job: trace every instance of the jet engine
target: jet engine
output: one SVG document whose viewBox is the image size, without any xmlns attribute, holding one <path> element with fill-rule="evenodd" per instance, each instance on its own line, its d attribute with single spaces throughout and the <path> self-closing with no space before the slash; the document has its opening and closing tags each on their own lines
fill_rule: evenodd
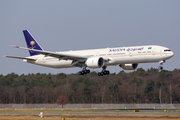
<svg viewBox="0 0 180 120">
<path fill-rule="evenodd" d="M 87 66 L 87 67 L 92 68 L 100 68 L 104 66 L 104 62 L 103 58 L 99 57 L 90 57 L 92 58 L 88 58 L 85 63 Z"/>
<path fill-rule="evenodd" d="M 119 66 L 125 70 L 135 70 L 137 68 L 138 64 L 120 64 Z"/>
</svg>

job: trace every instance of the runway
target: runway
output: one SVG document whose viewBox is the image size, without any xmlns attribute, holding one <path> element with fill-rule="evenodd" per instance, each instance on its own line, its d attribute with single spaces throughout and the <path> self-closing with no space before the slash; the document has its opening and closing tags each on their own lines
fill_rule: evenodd
<svg viewBox="0 0 180 120">
<path fill-rule="evenodd" d="M 43 112 L 45 114 L 180 114 L 180 110 L 178 109 L 83 109 L 67 110 L 63 110 L 65 111 L 59 110 L 55 110 L 57 109 L 51 110 L 20 110 L 16 109 L 18 110 L 0 110 L 0 114 L 40 114 L 38 113 Z M 139 110 L 139 112 L 134 112 L 134 110 Z M 166 111 L 166 112 L 163 111 L 167 110 Z"/>
</svg>

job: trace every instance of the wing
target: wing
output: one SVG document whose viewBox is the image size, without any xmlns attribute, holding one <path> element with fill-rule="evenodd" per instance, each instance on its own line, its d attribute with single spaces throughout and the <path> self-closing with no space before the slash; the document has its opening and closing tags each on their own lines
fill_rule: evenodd
<svg viewBox="0 0 180 120">
<path fill-rule="evenodd" d="M 42 54 L 46 56 L 49 56 L 57 58 L 60 60 L 72 60 L 72 61 L 71 65 L 73 66 L 82 67 L 82 63 L 83 65 L 84 63 L 88 58 L 87 56 L 75 55 L 65 53 L 57 52 L 44 51 L 40 50 L 27 48 L 23 47 L 15 46 L 11 46 L 13 47 L 23 49 L 32 51 L 36 51 L 37 53 Z M 105 62 L 106 61 L 110 61 L 112 59 L 108 58 L 103 58 Z"/>
<path fill-rule="evenodd" d="M 75 55 L 64 53 L 57 52 L 59 53 L 55 52 L 45 51 L 33 49 L 27 48 L 16 46 L 11 46 L 17 48 L 24 49 L 32 51 L 35 51 L 39 53 L 40 54 L 42 54 L 46 56 L 51 56 L 52 57 L 59 58 L 61 61 L 61 59 L 68 60 L 66 59 L 75 60 L 81 60 L 79 61 L 83 60 L 83 61 L 87 59 L 88 57 L 85 56 Z"/>
<path fill-rule="evenodd" d="M 27 60 L 36 61 L 36 59 L 28 58 L 20 57 L 8 56 L 3 56 L 5 57 L 18 59 L 23 59 Z"/>
</svg>

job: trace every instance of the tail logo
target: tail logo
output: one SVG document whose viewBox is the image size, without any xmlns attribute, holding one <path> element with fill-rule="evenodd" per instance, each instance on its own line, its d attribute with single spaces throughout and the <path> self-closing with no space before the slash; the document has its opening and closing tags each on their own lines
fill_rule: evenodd
<svg viewBox="0 0 180 120">
<path fill-rule="evenodd" d="M 30 42 L 31 47 L 28 48 L 33 49 L 37 46 L 34 46 L 35 42 L 33 41 Z M 30 50 L 31 53 L 35 52 L 31 50 Z"/>
</svg>

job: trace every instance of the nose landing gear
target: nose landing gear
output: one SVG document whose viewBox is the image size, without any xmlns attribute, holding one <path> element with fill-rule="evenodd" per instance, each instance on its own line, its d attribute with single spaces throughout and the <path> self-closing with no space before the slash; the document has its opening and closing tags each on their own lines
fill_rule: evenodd
<svg viewBox="0 0 180 120">
<path fill-rule="evenodd" d="M 158 70 L 163 70 L 163 67 L 160 65 L 158 68 Z"/>
<path fill-rule="evenodd" d="M 163 67 L 162 66 L 165 61 L 165 60 L 158 62 L 160 63 L 160 67 L 159 65 L 158 70 L 163 70 Z"/>
</svg>

